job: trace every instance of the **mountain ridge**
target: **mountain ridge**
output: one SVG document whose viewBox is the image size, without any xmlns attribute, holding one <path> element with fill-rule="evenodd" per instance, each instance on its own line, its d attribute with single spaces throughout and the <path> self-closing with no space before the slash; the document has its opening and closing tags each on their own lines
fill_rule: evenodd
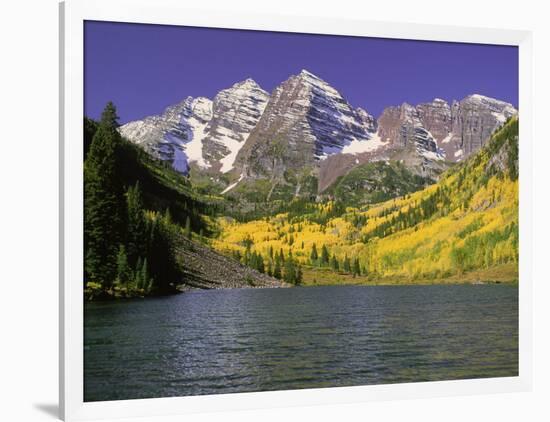
<svg viewBox="0 0 550 422">
<path fill-rule="evenodd" d="M 377 119 L 362 108 L 351 106 L 341 94 L 327 82 L 304 68 L 299 74 L 290 76 L 269 94 L 250 77 L 218 93 L 213 100 L 203 97 L 188 97 L 178 104 L 168 107 L 163 114 L 128 123 L 120 127 L 121 134 L 157 157 L 169 163 L 182 174 L 205 173 L 220 186 L 218 193 L 227 194 L 245 180 L 267 179 L 273 187 L 291 184 L 299 195 L 304 178 L 315 177 L 318 181 L 318 194 L 355 166 L 377 161 L 400 161 L 415 174 L 437 180 L 440 174 L 453 163 L 463 160 L 482 147 L 492 132 L 510 117 L 517 115 L 517 110 L 509 103 L 478 94 L 471 94 L 459 101 L 454 100 L 450 103 L 437 97 L 430 102 L 413 105 L 407 103 L 386 107 Z"/>
</svg>

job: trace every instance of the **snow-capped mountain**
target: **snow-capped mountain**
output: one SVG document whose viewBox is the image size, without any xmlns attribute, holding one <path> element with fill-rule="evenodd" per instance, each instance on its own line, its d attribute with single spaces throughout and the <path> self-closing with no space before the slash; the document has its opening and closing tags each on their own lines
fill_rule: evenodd
<svg viewBox="0 0 550 422">
<path fill-rule="evenodd" d="M 405 146 L 414 139 L 419 140 L 413 135 L 421 133 L 425 140 L 429 158 L 433 158 L 429 152 L 434 152 L 439 156 L 450 162 L 459 161 L 482 147 L 494 130 L 509 118 L 517 114 L 517 110 L 510 104 L 502 101 L 477 94 L 473 94 L 460 101 L 453 101 L 451 106 L 444 100 L 436 98 L 432 102 L 420 104 L 414 107 L 407 104 L 385 109 L 378 121 L 380 138 L 392 145 Z"/>
<path fill-rule="evenodd" d="M 477 94 L 473 94 L 465 98 L 459 102 L 454 101 L 451 108 L 451 113 L 452 125 L 450 134 L 453 134 L 448 142 L 444 142 L 447 155 L 450 160 L 463 158 L 468 156 L 482 147 L 489 138 L 494 129 L 501 125 L 510 117 L 517 115 L 517 110 L 509 103 Z"/>
<path fill-rule="evenodd" d="M 223 173 L 231 171 L 238 153 L 257 124 L 268 102 L 269 94 L 265 91 L 251 78 L 234 85 L 230 88 L 220 91 L 215 97 L 213 103 L 213 115 L 205 130 L 206 136 L 203 141 L 203 156 L 205 161 L 212 164 L 215 169 Z"/>
<path fill-rule="evenodd" d="M 391 145 L 403 148 L 412 147 L 419 154 L 429 160 L 442 160 L 445 158 L 443 153 L 438 147 L 437 142 L 433 135 L 424 125 L 420 118 L 419 111 L 413 106 L 405 103 L 400 106 L 386 108 L 379 119 L 379 136 Z"/>
<path fill-rule="evenodd" d="M 212 117 L 212 101 L 203 97 L 194 98 L 189 97 L 175 105 L 168 107 L 161 115 L 147 117 L 142 120 L 130 122 L 120 127 L 120 131 L 123 136 L 142 147 L 155 156 L 163 160 L 171 162 L 174 168 L 183 173 L 188 171 L 188 162 L 195 161 L 202 168 L 209 167 L 202 154 L 202 139 L 204 138 L 206 126 Z"/>
<path fill-rule="evenodd" d="M 186 174 L 192 165 L 196 165 L 200 170 L 225 173 L 231 170 L 237 154 L 259 119 L 267 103 L 269 95 L 250 78 L 219 92 L 212 101 L 203 97 L 195 98 L 189 97 L 181 103 L 167 108 L 163 114 L 128 123 L 120 127 L 121 134 L 163 160 L 169 161 L 175 169 Z"/>
<path fill-rule="evenodd" d="M 376 120 L 362 109 L 354 109 L 342 96 L 339 92 L 324 81 L 306 70 L 302 70 L 299 75 L 293 75 L 274 90 L 262 116 L 237 158 L 237 166 L 249 177 L 264 175 L 279 176 L 287 170 L 298 171 L 311 170 L 314 174 L 320 162 L 331 155 L 341 153 L 354 153 L 379 148 L 381 144 L 375 135 L 376 127 Z"/>
<path fill-rule="evenodd" d="M 300 186 L 300 178 L 312 176 L 317 179 L 320 192 L 353 167 L 367 162 L 397 160 L 420 175 L 434 179 L 454 161 L 459 161 L 481 148 L 494 130 L 518 111 L 510 104 L 499 100 L 476 94 L 451 103 L 439 98 L 415 106 L 406 103 L 386 108 L 377 119 L 363 109 L 351 106 L 339 92 L 328 83 L 307 70 L 302 70 L 299 74 L 291 76 L 268 94 L 253 79 L 247 79 L 219 92 L 213 99 L 188 97 L 180 103 L 169 107 L 161 114 L 125 124 L 120 128 L 121 134 L 161 159 L 170 162 L 175 169 L 185 174 L 191 171 L 206 172 L 211 175 L 228 174 L 230 181 L 224 192 L 229 191 L 244 180 L 267 178 L 278 183 L 294 183 Z"/>
</svg>

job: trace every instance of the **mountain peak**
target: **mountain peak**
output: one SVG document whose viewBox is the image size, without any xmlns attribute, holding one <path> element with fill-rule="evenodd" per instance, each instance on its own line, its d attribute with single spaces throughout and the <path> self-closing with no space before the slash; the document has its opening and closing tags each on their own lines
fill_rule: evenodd
<svg viewBox="0 0 550 422">
<path fill-rule="evenodd" d="M 433 104 L 437 104 L 448 105 L 448 102 L 441 98 L 438 97 L 434 98 L 432 102 Z"/>
<path fill-rule="evenodd" d="M 486 96 L 478 93 L 474 93 L 474 94 L 469 95 L 464 99 L 467 100 L 484 103 L 500 104 L 498 105 L 513 107 L 513 105 L 507 102 L 493 98 L 493 97 Z"/>
<path fill-rule="evenodd" d="M 302 69 L 299 74 L 298 77 L 304 80 L 313 81 L 319 83 L 319 82 L 326 83 L 325 81 L 318 76 L 312 73 L 305 69 Z"/>
<path fill-rule="evenodd" d="M 319 79 L 318 76 L 317 76 L 310 72 L 306 69 L 302 69 L 300 72 L 300 75 L 303 76 L 313 77 Z"/>
<path fill-rule="evenodd" d="M 317 90 L 323 91 L 328 95 L 332 97 L 341 97 L 341 94 L 333 87 L 329 83 L 322 79 L 318 76 L 312 73 L 305 69 L 302 69 L 300 73 L 296 76 L 292 76 L 291 79 L 294 79 L 311 88 Z"/>
<path fill-rule="evenodd" d="M 477 100 L 492 100 L 492 98 L 486 96 L 478 93 L 475 93 L 468 96 L 466 97 L 469 98 Z"/>
<path fill-rule="evenodd" d="M 244 80 L 233 85 L 233 87 L 250 88 L 261 88 L 257 82 L 253 79 L 252 78 L 248 78 Z"/>
</svg>

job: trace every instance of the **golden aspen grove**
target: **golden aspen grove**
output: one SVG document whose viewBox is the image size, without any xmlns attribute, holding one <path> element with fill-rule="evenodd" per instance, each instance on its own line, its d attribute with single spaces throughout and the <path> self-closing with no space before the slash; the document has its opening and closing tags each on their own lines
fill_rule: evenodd
<svg viewBox="0 0 550 422">
<path fill-rule="evenodd" d="M 361 207 L 346 207 L 340 215 L 332 216 L 336 202 L 312 203 L 303 214 L 292 211 L 292 203 L 287 212 L 247 222 L 239 222 L 229 217 L 219 217 L 214 222 L 219 235 L 211 241 L 213 247 L 224 254 L 239 258 L 252 253 L 261 257 L 269 269 L 274 265 L 274 255 L 292 256 L 303 269 L 303 284 L 371 284 L 475 282 L 479 280 L 501 282 L 518 282 L 518 118 L 512 118 L 494 133 L 481 150 L 445 173 L 438 182 L 419 191 L 380 203 Z M 323 247 L 328 258 L 323 261 L 321 254 Z"/>
</svg>

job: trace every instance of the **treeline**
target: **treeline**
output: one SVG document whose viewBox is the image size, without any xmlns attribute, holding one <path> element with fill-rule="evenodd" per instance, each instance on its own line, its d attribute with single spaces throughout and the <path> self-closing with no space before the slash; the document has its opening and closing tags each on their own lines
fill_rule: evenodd
<svg viewBox="0 0 550 422">
<path fill-rule="evenodd" d="M 231 254 L 233 258 L 246 265 L 268 275 L 295 285 L 300 285 L 303 281 L 303 269 L 298 259 L 294 256 L 291 248 L 285 256 L 282 248 L 277 252 L 270 246 L 265 257 L 260 253 L 252 250 L 253 243 L 252 238 L 248 237 L 242 242 L 245 247 L 244 255 L 238 250 L 233 250 Z M 313 267 L 326 268 L 338 273 L 350 274 L 354 277 L 368 274 L 367 267 L 362 267 L 358 257 L 352 259 L 346 255 L 342 258 L 330 253 L 326 245 L 323 244 L 319 252 L 314 242 L 309 257 L 309 265 Z"/>
<path fill-rule="evenodd" d="M 336 272 L 341 272 L 351 274 L 355 277 L 362 275 L 367 275 L 367 268 L 365 267 L 361 268 L 359 260 L 356 256 L 352 261 L 346 254 L 343 259 L 339 259 L 334 253 L 331 256 L 326 245 L 322 245 L 320 254 L 318 251 L 315 243 L 313 243 L 310 255 L 310 264 L 313 266 L 329 268 Z"/>
<path fill-rule="evenodd" d="M 432 179 L 415 174 L 399 161 L 378 161 L 359 165 L 353 168 L 346 174 L 338 178 L 324 193 L 333 196 L 336 201 L 345 203 L 347 206 L 358 207 L 369 204 L 381 203 L 396 197 L 417 191 L 435 182 Z"/>
<path fill-rule="evenodd" d="M 232 252 L 233 258 L 246 265 L 260 272 L 294 285 L 301 285 L 303 280 L 303 273 L 302 266 L 294 257 L 291 250 L 286 257 L 281 248 L 278 252 L 274 252 L 273 248 L 270 248 L 265 259 L 261 254 L 251 250 L 252 244 L 251 240 L 247 243 L 245 239 L 246 248 L 243 256 L 237 249 Z"/>
<path fill-rule="evenodd" d="M 181 281 L 181 270 L 174 253 L 174 235 L 182 228 L 175 224 L 168 208 L 162 213 L 145 207 L 143 189 L 138 174 L 143 173 L 134 150 L 118 133 L 118 119 L 114 105 L 110 102 L 103 111 L 100 122 L 85 121 L 84 202 L 84 280 L 86 288 L 103 291 L 118 291 L 121 295 L 144 294 L 165 294 L 175 291 L 175 285 Z M 185 202 L 184 206 L 190 210 L 193 204 Z M 151 177 L 143 177 L 148 183 L 152 183 Z M 191 213 L 187 215 L 188 222 Z"/>
<path fill-rule="evenodd" d="M 321 225 L 326 225 L 331 219 L 342 216 L 346 211 L 347 204 L 343 201 L 325 200 L 319 203 L 315 202 L 315 197 L 303 197 L 293 198 L 287 201 L 277 200 L 273 200 L 269 202 L 256 202 L 247 204 L 248 209 L 243 209 L 243 205 L 239 203 L 239 199 L 232 197 L 226 197 L 224 203 L 220 204 L 218 209 L 219 215 L 223 215 L 234 219 L 240 223 L 244 223 L 270 217 L 278 214 L 287 213 L 289 221 L 294 222 L 304 221 L 317 223 Z"/>
</svg>

